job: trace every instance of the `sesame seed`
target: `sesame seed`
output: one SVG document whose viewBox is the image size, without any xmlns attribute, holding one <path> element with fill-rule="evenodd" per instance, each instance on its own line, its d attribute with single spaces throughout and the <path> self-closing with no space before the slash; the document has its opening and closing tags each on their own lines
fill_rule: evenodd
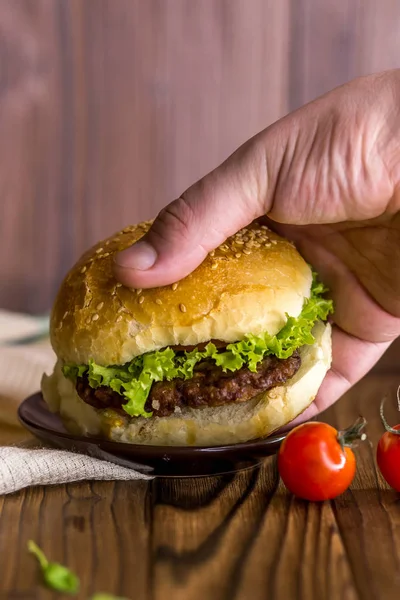
<svg viewBox="0 0 400 600">
<path fill-rule="evenodd" d="M 263 245 L 267 248 L 270 248 L 271 247 L 271 243 L 269 242 L 268 242 Z"/>
<path fill-rule="evenodd" d="M 262 245 L 258 242 L 256 241 L 253 243 L 254 247 L 258 248 Z"/>
<path fill-rule="evenodd" d="M 62 319 L 63 320 L 66 318 L 69 313 L 67 312 L 69 311 L 66 311 L 63 316 Z"/>
<path fill-rule="evenodd" d="M 179 303 L 179 308 L 181 312 L 185 313 L 187 310 L 186 306 L 185 305 L 181 303 L 180 305 Z"/>
<path fill-rule="evenodd" d="M 214 257 L 215 253 L 215 250 L 213 250 L 210 252 L 210 256 L 213 257 Z"/>
<path fill-rule="evenodd" d="M 245 236 L 244 235 L 243 240 L 245 243 L 250 241 L 250 238 L 247 236 Z"/>
<path fill-rule="evenodd" d="M 81 270 L 82 275 L 83 274 L 83 272 L 84 274 L 87 269 L 86 265 L 85 267 L 84 265 Z"/>
<path fill-rule="evenodd" d="M 162 300 L 158 298 L 155 300 L 155 301 L 157 305 L 162 305 Z"/>
<path fill-rule="evenodd" d="M 210 268 L 213 270 L 215 270 L 218 266 L 217 262 L 214 262 L 212 263 Z"/>
<path fill-rule="evenodd" d="M 138 300 L 139 304 L 142 304 L 144 301 L 144 296 L 140 296 Z"/>
<path fill-rule="evenodd" d="M 244 248 L 242 252 L 243 252 L 243 254 L 249 255 L 251 254 L 251 250 L 247 248 Z"/>
<path fill-rule="evenodd" d="M 142 289 L 141 288 L 137 288 L 139 289 L 136 289 L 136 294 L 139 295 L 142 293 Z"/>
<path fill-rule="evenodd" d="M 172 286 L 172 290 L 175 291 L 177 289 L 178 285 L 178 283 L 173 283 Z"/>
<path fill-rule="evenodd" d="M 122 286 L 122 284 L 118 282 L 117 284 L 116 282 L 116 288 L 118 288 Z"/>
<path fill-rule="evenodd" d="M 244 245 L 244 241 L 241 239 L 237 239 L 236 242 L 238 245 Z"/>
<path fill-rule="evenodd" d="M 263 225 L 261 225 L 261 229 L 266 230 L 268 231 L 269 229 L 267 226 Z"/>
<path fill-rule="evenodd" d="M 276 245 L 277 244 L 277 240 L 271 240 L 272 244 Z"/>
<path fill-rule="evenodd" d="M 112 239 L 114 240 L 112 241 L 116 242 L 120 241 L 120 238 L 118 237 L 116 237 Z"/>
<path fill-rule="evenodd" d="M 105 258 L 109 256 L 110 254 L 111 253 L 107 252 L 103 254 L 102 253 L 101 258 Z"/>
<path fill-rule="evenodd" d="M 241 252 L 240 254 L 239 252 L 235 254 L 235 256 L 236 258 L 240 258 L 241 256 Z"/>
<path fill-rule="evenodd" d="M 99 315 L 97 313 L 92 316 L 92 321 L 97 321 L 99 319 Z"/>
<path fill-rule="evenodd" d="M 117 323 L 121 321 L 122 321 L 122 317 L 123 316 L 119 315 L 116 320 Z"/>
<path fill-rule="evenodd" d="M 104 304 L 104 302 L 100 302 L 97 306 L 96 308 L 97 310 L 101 310 L 103 308 Z"/>
<path fill-rule="evenodd" d="M 108 239 L 105 243 L 106 246 L 109 245 L 110 241 Z"/>
<path fill-rule="evenodd" d="M 103 248 L 101 247 L 96 250 L 96 254 L 98 254 L 103 251 Z"/>
</svg>

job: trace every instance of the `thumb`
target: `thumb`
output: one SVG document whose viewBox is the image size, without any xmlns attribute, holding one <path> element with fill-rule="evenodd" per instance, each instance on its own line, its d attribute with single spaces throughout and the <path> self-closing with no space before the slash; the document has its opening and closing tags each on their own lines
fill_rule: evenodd
<svg viewBox="0 0 400 600">
<path fill-rule="evenodd" d="M 117 279 L 127 287 L 142 288 L 155 287 L 170 284 L 184 277 L 194 270 L 205 258 L 208 253 L 225 241 L 229 237 L 258 217 L 267 213 L 272 195 L 270 191 L 274 186 L 268 179 L 269 167 L 266 163 L 266 145 L 270 155 L 277 156 L 283 154 L 261 140 L 257 136 L 240 148 L 219 167 L 191 187 L 179 198 L 164 208 L 157 217 L 148 233 L 134 245 L 116 255 L 114 265 L 114 272 Z M 276 172 L 280 169 L 273 168 L 270 172 Z"/>
</svg>

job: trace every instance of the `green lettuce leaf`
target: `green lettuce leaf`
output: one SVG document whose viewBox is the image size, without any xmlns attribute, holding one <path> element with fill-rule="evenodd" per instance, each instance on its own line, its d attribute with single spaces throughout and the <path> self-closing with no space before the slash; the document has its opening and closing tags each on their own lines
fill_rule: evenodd
<svg viewBox="0 0 400 600">
<path fill-rule="evenodd" d="M 63 373 L 65 377 L 70 379 L 74 381 L 76 381 L 78 377 L 82 377 L 85 373 L 87 370 L 87 365 L 79 365 L 67 364 L 63 366 Z"/>
<path fill-rule="evenodd" d="M 49 561 L 44 553 L 38 545 L 32 540 L 28 540 L 28 551 L 35 556 L 39 563 L 41 569 L 44 582 L 48 588 L 72 595 L 76 595 L 79 591 L 80 583 L 79 578 L 68 568 L 58 563 Z"/>
<path fill-rule="evenodd" d="M 92 361 L 87 365 L 64 365 L 63 372 L 66 377 L 76 382 L 77 378 L 86 374 L 90 387 L 107 386 L 126 398 L 127 402 L 122 406 L 128 415 L 150 417 L 152 413 L 145 411 L 145 405 L 153 383 L 165 380 L 170 381 L 175 378 L 190 379 L 193 375 L 193 370 L 197 363 L 205 359 L 211 359 L 225 371 L 235 371 L 245 366 L 255 373 L 258 364 L 268 355 L 274 355 L 281 359 L 289 358 L 295 350 L 304 345 L 312 345 L 315 340 L 312 334 L 312 329 L 318 320 L 325 320 L 333 310 L 333 302 L 323 297 L 327 290 L 313 272 L 313 280 L 310 298 L 305 300 L 302 311 L 298 317 L 287 316 L 287 321 L 281 330 L 274 336 L 267 333 L 259 335 L 246 334 L 241 341 L 228 344 L 225 350 L 220 351 L 210 342 L 203 351 L 196 350 L 176 354 L 171 348 L 151 352 L 136 358 L 124 365 L 101 366 Z"/>
</svg>

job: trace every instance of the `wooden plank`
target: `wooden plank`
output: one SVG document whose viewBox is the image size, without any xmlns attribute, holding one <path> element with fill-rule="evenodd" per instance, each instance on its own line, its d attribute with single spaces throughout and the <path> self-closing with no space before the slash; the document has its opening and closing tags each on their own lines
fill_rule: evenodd
<svg viewBox="0 0 400 600">
<path fill-rule="evenodd" d="M 291 35 L 290 42 L 290 68 L 291 72 L 290 83 L 290 108 L 294 109 L 339 85 L 351 79 L 357 75 L 356 59 L 356 51 L 359 41 L 356 35 L 356 26 L 362 4 L 346 0 L 322 2 L 315 0 L 300 0 L 292 3 Z"/>
<path fill-rule="evenodd" d="M 0 499 L 0 598 L 51 598 L 51 594 L 38 587 L 38 573 L 35 563 L 26 551 L 26 542 L 31 537 L 42 545 L 51 557 L 74 568 L 82 578 L 82 598 L 101 589 L 132 598 L 163 598 L 170 593 L 173 598 L 243 599 L 247 598 L 300 599 L 396 599 L 398 594 L 400 554 L 400 507 L 397 494 L 390 490 L 377 471 L 374 456 L 376 444 L 382 431 L 378 413 L 380 399 L 388 390 L 393 394 L 387 408 L 389 422 L 399 421 L 394 394 L 399 377 L 386 375 L 369 375 L 322 417 L 341 429 L 347 426 L 361 413 L 367 418 L 370 442 L 357 448 L 358 468 L 356 478 L 349 491 L 332 503 L 312 504 L 293 499 L 278 480 L 275 458 L 267 459 L 262 468 L 214 478 L 156 480 L 152 482 L 86 483 L 27 490 Z"/>
<path fill-rule="evenodd" d="M 62 121 L 60 89 L 58 84 L 59 68 L 58 64 L 59 56 L 56 39 L 57 33 L 53 24 L 56 3 L 49 0 L 40 0 L 34 3 L 17 1 L 0 3 L 0 51 L 3 74 L 0 85 L 0 155 L 1 189 L 0 218 L 0 269 L 2 284 L 0 288 L 0 306 L 18 310 L 23 309 L 35 311 L 45 308 L 40 298 L 54 294 L 54 275 L 58 269 L 59 248 L 57 242 L 59 231 L 58 214 L 60 187 L 58 176 L 61 167 L 60 130 Z"/>
<path fill-rule="evenodd" d="M 368 421 L 368 433 L 371 444 L 362 444 L 357 453 L 357 475 L 350 493 L 337 499 L 334 505 L 335 516 L 341 535 L 361 597 L 367 600 L 379 598 L 392 599 L 397 597 L 400 578 L 400 506 L 397 494 L 387 486 L 377 468 L 375 456 L 377 443 L 383 432 L 383 428 L 377 415 L 382 397 L 387 393 L 391 394 L 386 407 L 387 417 L 390 423 L 394 424 L 400 421 L 395 394 L 396 389 L 400 382 L 397 375 L 390 377 L 386 376 L 367 377 L 359 384 L 350 395 L 351 400 L 346 402 L 346 398 L 330 410 L 333 421 L 340 422 L 341 426 L 350 421 L 358 414 L 363 414 Z"/>
<path fill-rule="evenodd" d="M 154 556 L 153 579 L 155 587 L 155 598 L 164 598 L 168 593 L 179 599 L 189 597 L 195 600 L 202 598 L 220 599 L 271 598 L 277 599 L 296 598 L 325 599 L 357 598 L 349 565 L 331 507 L 328 503 L 318 506 L 293 500 L 278 482 L 274 459 L 268 459 L 262 469 L 240 474 L 217 487 L 218 495 L 212 495 L 212 499 L 204 498 L 200 508 L 194 506 L 183 511 L 181 505 L 168 502 L 169 490 L 160 486 L 160 508 L 156 507 L 153 530 Z M 174 488 L 181 487 L 180 493 L 175 489 L 175 496 L 184 495 L 185 483 L 177 482 Z"/>
<path fill-rule="evenodd" d="M 400 338 L 399 338 L 393 342 L 393 343 L 375 367 L 373 372 L 390 373 L 400 373 Z"/>
<path fill-rule="evenodd" d="M 377 590 L 384 590 L 384 597 L 390 599 L 397 597 L 397 562 L 399 558 L 396 536 L 400 515 L 400 506 L 394 502 L 395 494 L 389 490 L 377 473 L 373 453 L 368 444 L 358 449 L 358 473 L 351 490 L 332 503 L 312 504 L 293 499 L 278 481 L 274 459 L 268 459 L 261 470 L 239 474 L 235 477 L 191 482 L 180 481 L 156 483 L 154 487 L 153 564 L 152 579 L 155 587 L 154 598 L 162 598 L 168 593 L 177 598 L 255 598 L 269 597 L 274 599 L 299 598 L 332 599 L 379 598 Z M 397 378 L 369 376 L 323 416 L 338 427 L 347 427 L 361 412 L 370 420 L 369 433 L 374 446 L 382 432 L 378 414 L 379 400 L 386 389 L 394 390 Z M 396 412 L 393 404 L 389 409 L 389 417 L 395 420 Z M 382 503 L 382 488 L 386 500 Z"/>
<path fill-rule="evenodd" d="M 133 486 L 128 482 L 123 484 L 110 482 L 92 483 L 85 482 L 63 486 L 29 489 L 0 499 L 0 597 L 48 600 L 57 596 L 39 585 L 40 579 L 37 564 L 27 552 L 27 541 L 32 538 L 44 549 L 50 559 L 66 564 L 79 575 L 81 582 L 80 598 L 87 598 L 95 592 L 103 591 L 138 598 L 147 598 L 148 546 L 149 530 L 144 517 L 147 505 L 146 497 L 148 484 L 144 482 L 135 482 Z"/>
<path fill-rule="evenodd" d="M 10 76 L 1 78 L 0 131 L 0 172 L 2 179 L 0 274 L 7 285 L 0 286 L 0 306 L 33 312 L 48 310 L 61 277 L 85 248 L 128 223 L 151 217 L 198 178 L 227 157 L 238 145 L 287 111 L 288 59 L 287 49 L 289 0 L 218 0 L 148 0 L 107 0 L 96 2 L 39 0 L 34 3 L 19 0 L 0 4 L 0 51 L 3 64 Z"/>
<path fill-rule="evenodd" d="M 358 11 L 357 18 L 354 22 L 354 34 L 357 40 L 355 58 L 357 71 L 359 75 L 399 68 L 398 55 L 398 25 L 400 17 L 400 3 L 396 0 L 384 0 L 378 4 L 373 0 L 364 0 L 358 4 Z"/>
</svg>

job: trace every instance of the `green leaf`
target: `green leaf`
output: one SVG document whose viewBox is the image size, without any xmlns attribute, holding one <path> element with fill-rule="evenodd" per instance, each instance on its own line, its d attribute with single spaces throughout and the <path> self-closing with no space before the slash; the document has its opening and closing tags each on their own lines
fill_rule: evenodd
<svg viewBox="0 0 400 600">
<path fill-rule="evenodd" d="M 127 383 L 122 383 L 123 395 L 129 401 L 123 405 L 124 411 L 131 416 L 138 416 L 151 417 L 152 413 L 146 412 L 144 407 L 150 392 L 153 381 L 149 375 L 143 372 L 142 372 L 138 380 L 133 379 Z"/>
<path fill-rule="evenodd" d="M 66 567 L 58 563 L 53 562 L 49 562 L 42 550 L 37 545 L 34 541 L 30 540 L 28 543 L 28 551 L 36 557 L 40 565 L 44 581 L 47 586 L 52 589 L 74 595 L 79 591 L 79 579 L 73 572 Z"/>
<path fill-rule="evenodd" d="M 230 344 L 227 351 L 218 353 L 215 354 L 214 358 L 216 365 L 221 367 L 225 371 L 229 370 L 234 371 L 239 370 L 245 364 L 245 359 L 233 344 Z"/>
<path fill-rule="evenodd" d="M 235 371 L 245 366 L 255 373 L 258 364 L 268 355 L 274 355 L 282 360 L 290 357 L 294 351 L 304 345 L 312 345 L 315 341 L 311 331 L 318 320 L 325 320 L 333 310 L 333 302 L 322 297 L 328 289 L 319 280 L 314 272 L 310 298 L 305 300 L 301 313 L 298 317 L 287 316 L 286 324 L 275 336 L 267 333 L 256 336 L 248 333 L 241 341 L 228 344 L 225 350 L 220 351 L 210 342 L 202 352 L 196 349 L 190 352 L 176 353 L 170 348 L 145 354 L 122 366 L 114 365 L 105 367 L 90 361 L 88 366 L 65 365 L 63 369 L 64 375 L 76 382 L 76 378 L 87 373 L 90 387 L 96 388 L 101 385 L 108 386 L 126 398 L 126 402 L 123 406 L 125 412 L 131 416 L 140 416 L 149 417 L 153 414 L 144 409 L 153 383 L 165 380 L 170 381 L 175 378 L 188 379 L 192 377 L 195 366 L 201 361 L 207 359 L 213 361 L 225 371 Z"/>
<path fill-rule="evenodd" d="M 43 576 L 47 586 L 56 590 L 75 595 L 79 589 L 79 580 L 77 576 L 67 568 L 57 563 L 49 563 L 48 567 L 43 572 Z"/>
<path fill-rule="evenodd" d="M 116 379 L 122 379 L 122 381 L 130 381 L 132 376 L 125 367 L 104 367 L 95 363 L 92 359 L 89 363 L 88 375 L 89 385 L 94 388 L 101 386 L 110 386 L 111 380 Z"/>
<path fill-rule="evenodd" d="M 66 364 L 62 367 L 62 371 L 65 377 L 70 379 L 74 381 L 76 384 L 76 381 L 78 377 L 82 377 L 83 375 L 87 370 L 87 366 L 85 365 L 78 365 Z"/>
<path fill-rule="evenodd" d="M 28 551 L 36 557 L 39 563 L 43 571 L 47 568 L 49 563 L 45 555 L 38 545 L 32 540 L 28 540 Z"/>
</svg>

